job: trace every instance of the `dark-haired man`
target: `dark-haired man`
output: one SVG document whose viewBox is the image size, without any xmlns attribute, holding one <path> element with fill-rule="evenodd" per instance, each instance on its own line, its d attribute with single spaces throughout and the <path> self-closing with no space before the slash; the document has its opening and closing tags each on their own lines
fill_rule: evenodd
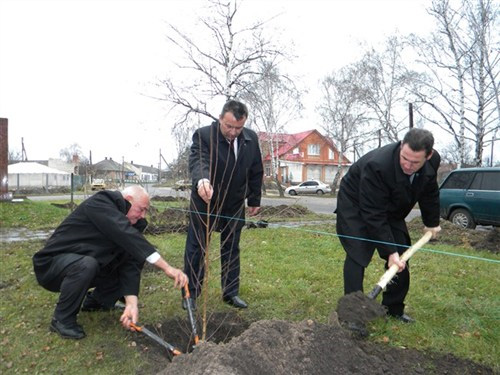
<svg viewBox="0 0 500 375">
<path fill-rule="evenodd" d="M 344 267 L 344 294 L 363 290 L 364 271 L 370 262 L 376 248 L 380 257 L 386 260 L 386 267 L 396 264 L 400 270 L 383 294 L 382 304 L 386 307 L 389 315 L 407 323 L 414 321 L 404 311 L 405 306 L 404 301 L 409 289 L 410 281 L 409 265 L 401 260 L 399 255 L 403 253 L 411 243 L 405 221 L 406 217 L 418 201 L 425 229 L 432 231 L 434 238 L 440 230 L 439 221 L 439 193 L 437 181 L 437 172 L 440 162 L 440 155 L 433 149 L 434 139 L 428 130 L 414 128 L 407 133 L 402 142 L 393 143 L 369 152 L 352 165 L 341 182 L 337 202 L 337 233 L 346 252 Z"/>
<path fill-rule="evenodd" d="M 193 136 L 189 160 L 189 167 L 192 183 L 190 224 L 185 248 L 184 271 L 188 276 L 191 296 L 195 299 L 200 293 L 204 278 L 207 234 L 209 239 L 213 229 L 220 232 L 221 277 L 222 295 L 223 301 L 237 308 L 246 308 L 248 304 L 239 297 L 240 253 L 239 245 L 241 230 L 245 223 L 245 199 L 251 216 L 258 213 L 260 206 L 263 169 L 260 150 L 256 133 L 244 127 L 248 116 L 248 110 L 244 103 L 231 99 L 224 105 L 218 120 L 208 126 L 197 129 Z"/>
</svg>

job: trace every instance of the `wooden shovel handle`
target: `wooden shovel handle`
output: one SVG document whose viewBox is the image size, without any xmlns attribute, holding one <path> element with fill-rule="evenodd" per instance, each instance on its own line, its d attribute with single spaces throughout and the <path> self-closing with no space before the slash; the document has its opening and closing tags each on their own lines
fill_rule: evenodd
<svg viewBox="0 0 500 375">
<path fill-rule="evenodd" d="M 399 268 L 397 265 L 393 264 L 384 274 L 380 279 L 372 291 L 368 294 L 368 298 L 375 299 L 377 295 L 381 292 L 392 279 L 396 274 Z M 412 246 L 403 253 L 400 259 L 405 262 L 410 259 L 413 254 L 429 241 L 432 237 L 432 232 L 428 231 Z"/>
</svg>

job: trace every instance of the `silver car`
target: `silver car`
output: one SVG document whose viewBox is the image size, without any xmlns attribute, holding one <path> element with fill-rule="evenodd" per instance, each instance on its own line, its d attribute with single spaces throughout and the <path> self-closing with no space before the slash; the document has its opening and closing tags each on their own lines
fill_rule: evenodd
<svg viewBox="0 0 500 375">
<path fill-rule="evenodd" d="M 290 195 L 305 194 L 314 194 L 321 195 L 332 192 L 330 186 L 320 181 L 314 180 L 309 180 L 303 182 L 298 185 L 289 187 L 284 191 Z"/>
</svg>

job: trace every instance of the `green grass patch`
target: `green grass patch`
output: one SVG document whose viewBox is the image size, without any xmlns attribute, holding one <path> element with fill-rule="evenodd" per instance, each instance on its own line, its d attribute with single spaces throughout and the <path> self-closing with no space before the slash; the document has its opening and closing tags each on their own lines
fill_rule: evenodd
<svg viewBox="0 0 500 375">
<path fill-rule="evenodd" d="M 31 257 L 43 244 L 43 240 L 2 244 L 0 255 L 0 350 L 0 372 L 11 373 L 56 374 L 84 374 L 88 373 L 111 374 L 135 374 L 138 369 L 147 374 L 148 358 L 134 344 L 134 334 L 124 330 L 119 323 L 119 313 L 80 313 L 79 320 L 87 332 L 87 338 L 79 341 L 64 340 L 47 330 L 58 295 L 45 290 L 37 284 L 32 268 Z M 500 264 L 431 252 L 424 249 L 411 258 L 412 284 L 406 301 L 408 313 L 418 320 L 414 325 L 405 325 L 392 320 L 372 322 L 370 341 L 428 351 L 449 353 L 483 363 L 496 369 L 500 368 L 499 338 L 500 286 Z M 241 295 L 249 304 L 249 309 L 239 312 L 244 319 L 283 319 L 291 321 L 310 319 L 325 323 L 343 293 L 342 271 L 344 252 L 333 230 L 333 224 L 318 227 L 253 229 L 243 231 L 241 241 Z M 144 324 L 153 324 L 178 317 L 185 318 L 185 313 L 181 308 L 180 293 L 163 274 L 147 266 L 143 272 L 140 297 L 140 321 Z M 212 240 L 208 312 L 232 309 L 221 302 L 219 252 L 217 245 L 220 237 L 215 233 Z M 182 267 L 185 238 L 185 234 L 166 234 L 147 237 L 173 266 Z M 35 211 L 51 212 L 45 218 L 56 226 L 62 219 L 57 208 L 41 202 L 30 202 L 20 207 L 19 217 L 29 211 L 39 225 L 46 225 Z M 427 249 L 500 261 L 500 255 L 433 242 L 426 245 Z M 384 271 L 382 260 L 376 255 L 366 271 L 365 292 L 371 290 Z M 421 233 L 413 233 L 414 241 Z M 164 332 L 168 332 L 168 327 L 162 327 Z"/>
<path fill-rule="evenodd" d="M 21 202 L 0 202 L 0 226 L 5 228 L 18 227 L 22 227 L 32 229 L 53 229 L 72 211 L 68 208 L 63 208 L 55 206 L 51 203 L 69 203 L 67 202 L 59 202 L 35 201 L 25 200 Z"/>
</svg>

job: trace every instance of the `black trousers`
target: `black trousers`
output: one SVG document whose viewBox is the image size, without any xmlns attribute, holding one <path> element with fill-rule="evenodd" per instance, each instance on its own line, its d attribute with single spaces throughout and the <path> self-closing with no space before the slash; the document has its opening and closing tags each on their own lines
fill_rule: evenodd
<svg viewBox="0 0 500 375">
<path fill-rule="evenodd" d="M 113 271 L 107 268 L 101 270 L 96 259 L 88 256 L 83 257 L 67 266 L 58 274 L 49 280 L 45 282 L 42 286 L 51 291 L 59 291 L 60 295 L 54 311 L 54 318 L 65 324 L 71 324 L 76 322 L 77 315 L 88 290 L 95 286 L 92 296 L 96 301 L 107 307 L 112 307 L 121 296 L 119 281 L 116 271 Z"/>
<path fill-rule="evenodd" d="M 232 297 L 238 295 L 239 291 L 240 273 L 240 250 L 239 245 L 241 230 L 233 220 L 228 224 L 221 226 L 220 251 L 221 267 L 221 285 L 223 298 Z M 201 293 L 201 289 L 203 284 L 205 271 L 206 226 L 200 225 L 195 225 L 192 220 L 189 226 L 185 249 L 184 262 L 184 271 L 188 277 L 190 294 L 193 298 L 197 298 Z"/>
<path fill-rule="evenodd" d="M 402 315 L 405 307 L 404 300 L 409 290 L 410 280 L 409 264 L 407 260 L 405 269 L 394 277 L 383 292 L 382 305 L 386 306 L 389 314 L 396 315 Z M 344 265 L 344 293 L 347 294 L 358 291 L 363 291 L 363 283 L 365 268 L 346 254 Z M 385 268 L 386 270 L 388 267 L 388 263 L 386 259 Z"/>
</svg>

